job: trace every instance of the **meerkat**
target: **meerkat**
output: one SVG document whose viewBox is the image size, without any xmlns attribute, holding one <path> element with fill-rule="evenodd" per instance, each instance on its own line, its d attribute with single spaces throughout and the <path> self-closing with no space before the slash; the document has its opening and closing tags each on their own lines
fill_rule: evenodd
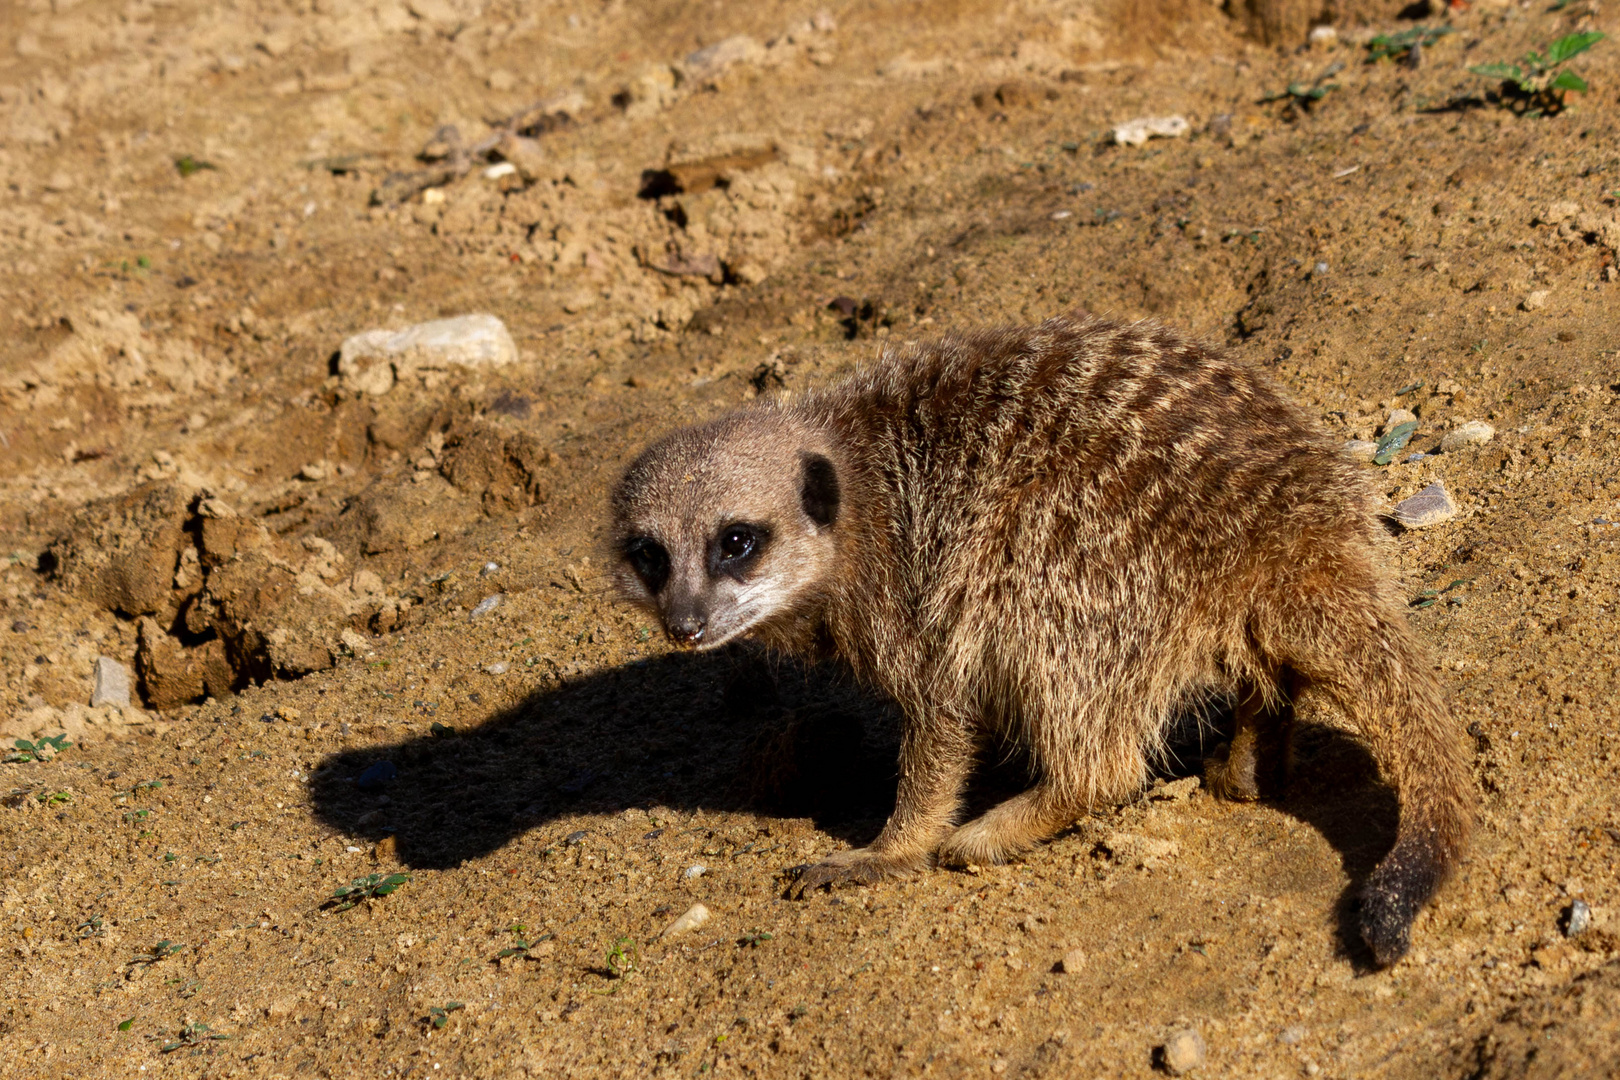
<svg viewBox="0 0 1620 1080">
<path fill-rule="evenodd" d="M 1307 690 L 1325 694 L 1359 730 L 1401 803 L 1397 841 L 1361 889 L 1360 930 L 1381 967 L 1405 955 L 1413 919 L 1458 859 L 1472 817 L 1468 769 L 1430 660 L 1408 624 L 1386 560 L 1390 540 L 1362 471 L 1260 372 L 1163 326 L 1071 317 L 887 348 L 871 366 L 830 387 L 741 409 L 658 440 L 629 466 L 611 499 L 614 576 L 620 595 L 655 612 L 676 644 L 710 650 L 747 636 L 781 652 L 843 660 L 858 678 L 894 700 L 903 715 L 896 808 L 873 843 L 798 869 L 794 896 L 824 885 L 874 882 L 930 865 L 996 864 L 1017 856 L 1098 806 L 1138 794 L 1177 717 L 1219 698 L 1233 706 L 1235 730 L 1226 759 L 1206 766 L 1212 792 L 1236 800 L 1275 795 L 1285 778 L 1295 699 Z M 957 819 L 975 753 L 993 735 L 1027 750 L 1034 786 L 968 822 Z"/>
</svg>

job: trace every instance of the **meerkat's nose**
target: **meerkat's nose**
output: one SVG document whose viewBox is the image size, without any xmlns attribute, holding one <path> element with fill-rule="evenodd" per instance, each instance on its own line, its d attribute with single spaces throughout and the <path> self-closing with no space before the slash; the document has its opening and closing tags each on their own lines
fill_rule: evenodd
<svg viewBox="0 0 1620 1080">
<path fill-rule="evenodd" d="M 696 645 L 701 641 L 707 621 L 701 614 L 692 613 L 671 619 L 668 624 L 669 633 L 679 644 Z"/>
</svg>

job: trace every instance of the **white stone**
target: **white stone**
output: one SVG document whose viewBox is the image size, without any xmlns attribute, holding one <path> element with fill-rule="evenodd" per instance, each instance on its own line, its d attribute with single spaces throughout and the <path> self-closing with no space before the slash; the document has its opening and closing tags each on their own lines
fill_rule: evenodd
<svg viewBox="0 0 1620 1080">
<path fill-rule="evenodd" d="M 99 656 L 95 665 L 95 682 L 90 704 L 95 709 L 106 705 L 127 706 L 131 703 L 131 674 L 128 668 L 117 660 L 106 656 Z"/>
<path fill-rule="evenodd" d="M 1469 421 L 1448 432 L 1441 440 L 1441 451 L 1451 452 L 1467 446 L 1482 445 L 1489 442 L 1496 434 L 1493 426 L 1483 421 Z"/>
<path fill-rule="evenodd" d="M 1207 1053 L 1205 1042 L 1197 1031 L 1189 1028 L 1175 1033 L 1166 1042 L 1163 1047 L 1163 1061 L 1166 1069 L 1173 1075 L 1180 1075 L 1198 1068 L 1204 1064 Z"/>
<path fill-rule="evenodd" d="M 1191 127 L 1186 118 L 1180 115 L 1158 117 L 1144 117 L 1131 120 L 1116 126 L 1112 131 L 1115 143 L 1137 147 L 1141 146 L 1154 137 L 1176 138 L 1187 135 Z"/>
<path fill-rule="evenodd" d="M 1459 511 L 1442 482 L 1437 480 L 1413 496 L 1397 504 L 1394 509 L 1394 516 L 1401 525 L 1408 529 L 1416 529 L 1437 525 L 1455 517 Z"/>
<path fill-rule="evenodd" d="M 1550 295 L 1550 290 L 1538 290 L 1530 292 L 1522 301 L 1521 306 L 1527 313 L 1543 309 L 1547 306 Z"/>
<path fill-rule="evenodd" d="M 698 928 L 707 923 L 711 917 L 710 911 L 701 903 L 695 903 L 684 913 L 668 925 L 663 931 L 661 936 L 670 937 L 685 933 Z"/>
<path fill-rule="evenodd" d="M 454 367 L 503 367 L 518 358 L 516 346 L 501 320 L 490 314 L 476 314 L 418 324 L 399 331 L 371 330 L 349 337 L 341 346 L 338 368 L 345 385 L 356 391 L 373 395 L 386 394 L 395 382 L 423 372 L 441 371 Z"/>
<path fill-rule="evenodd" d="M 1343 450 L 1345 454 L 1353 460 L 1368 462 L 1372 461 L 1377 449 L 1377 443 L 1369 440 L 1348 440 L 1344 445 Z"/>
<path fill-rule="evenodd" d="M 503 161 L 485 168 L 483 175 L 485 179 L 497 180 L 510 175 L 518 174 L 518 167 L 510 161 Z"/>
</svg>

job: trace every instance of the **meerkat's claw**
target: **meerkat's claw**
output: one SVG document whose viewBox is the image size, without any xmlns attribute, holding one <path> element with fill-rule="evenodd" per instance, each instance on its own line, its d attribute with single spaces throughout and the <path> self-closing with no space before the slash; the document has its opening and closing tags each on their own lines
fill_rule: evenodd
<svg viewBox="0 0 1620 1080">
<path fill-rule="evenodd" d="M 786 871 L 793 879 L 786 892 L 788 899 L 801 899 L 818 888 L 870 884 L 906 873 L 909 868 L 867 849 L 853 849 L 835 853 L 821 862 L 792 867 Z"/>
</svg>

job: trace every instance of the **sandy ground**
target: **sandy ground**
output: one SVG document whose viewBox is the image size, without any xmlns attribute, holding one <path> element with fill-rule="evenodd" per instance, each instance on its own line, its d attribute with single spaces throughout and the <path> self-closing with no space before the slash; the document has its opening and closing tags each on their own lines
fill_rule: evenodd
<svg viewBox="0 0 1620 1080">
<path fill-rule="evenodd" d="M 1197 1031 L 1211 1077 L 1585 1077 L 1620 1075 L 1620 946 L 1615 721 L 1620 405 L 1620 43 L 1604 41 L 1571 63 L 1593 87 L 1557 116 L 1529 116 L 1468 68 L 1616 22 L 1596 4 L 1476 4 L 1414 20 L 1393 4 L 1294 11 L 1276 46 L 1208 2 L 622 4 L 458 0 L 18 1 L 0 9 L 0 532 L 0 735 L 71 743 L 0 765 L 0 1071 L 13 1076 L 1150 1076 L 1177 1032 Z M 1410 958 L 1378 973 L 1347 929 L 1353 888 L 1392 841 L 1396 810 L 1363 748 L 1327 714 L 1308 717 L 1291 794 L 1279 804 L 1222 804 L 1197 788 L 1197 746 L 1135 803 L 1097 810 L 1022 863 L 784 901 L 782 870 L 874 835 L 893 799 L 893 717 L 833 671 L 802 671 L 747 651 L 685 657 L 607 593 L 600 547 L 606 490 L 633 451 L 669 426 L 836 375 L 892 340 L 1073 309 L 1179 323 L 1266 369 L 1341 438 L 1365 441 L 1408 408 L 1418 434 L 1376 478 L 1392 504 L 1441 479 L 1461 512 L 1399 538 L 1400 572 L 1475 749 L 1481 821 L 1465 866 L 1416 925 Z M 346 336 L 470 313 L 498 315 L 517 345 L 506 366 L 338 370 Z M 1372 36 L 1435 27 L 1418 63 L 1367 60 Z M 1174 113 L 1189 122 L 1184 136 L 1116 146 L 1113 124 Z M 132 674 L 131 703 L 91 705 L 99 657 Z M 333 892 L 368 875 L 410 875 L 394 892 L 342 909 Z M 1020 764 L 989 753 L 980 800 L 1019 784 Z M 1488 443 L 1439 445 L 1472 420 L 1495 430 Z M 662 931 L 697 902 L 712 918 L 682 935 Z M 1338 31 L 1303 41 L 1312 14 Z"/>
</svg>

